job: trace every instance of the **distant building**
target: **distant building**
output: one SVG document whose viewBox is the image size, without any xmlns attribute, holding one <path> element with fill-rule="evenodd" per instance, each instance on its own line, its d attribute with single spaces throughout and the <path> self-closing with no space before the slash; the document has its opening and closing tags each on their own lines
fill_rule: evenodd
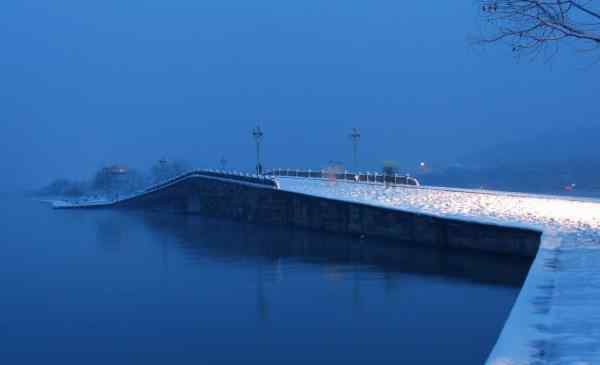
<svg viewBox="0 0 600 365">
<path fill-rule="evenodd" d="M 112 175 L 124 175 L 128 173 L 128 167 L 123 165 L 113 165 L 113 166 L 106 167 Z"/>
<path fill-rule="evenodd" d="M 129 174 L 129 170 L 127 166 L 121 165 L 114 165 L 108 167 L 111 178 L 112 191 L 124 191 L 128 189 L 130 184 Z"/>
<path fill-rule="evenodd" d="M 106 193 L 123 191 L 127 190 L 130 184 L 129 171 L 128 167 L 123 165 L 113 165 L 102 168 L 96 175 L 94 183 L 96 188 L 105 192 Z"/>
</svg>

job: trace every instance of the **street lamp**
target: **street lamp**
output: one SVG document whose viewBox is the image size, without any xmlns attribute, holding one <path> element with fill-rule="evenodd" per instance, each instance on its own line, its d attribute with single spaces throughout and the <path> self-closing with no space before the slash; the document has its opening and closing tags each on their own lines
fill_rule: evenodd
<svg viewBox="0 0 600 365">
<path fill-rule="evenodd" d="M 357 128 L 353 128 L 350 137 L 352 141 L 353 147 L 353 160 L 354 170 L 357 171 L 358 167 L 357 156 L 358 148 L 358 144 L 361 137 L 361 135 Z"/>
<path fill-rule="evenodd" d="M 256 158 L 257 162 L 256 169 L 258 175 L 262 175 L 262 166 L 260 156 L 260 148 L 262 140 L 264 135 L 259 125 L 252 130 L 252 135 L 255 141 L 256 145 Z"/>
<path fill-rule="evenodd" d="M 226 160 L 224 156 L 220 159 L 220 163 L 223 171 L 225 171 L 228 161 Z"/>
</svg>

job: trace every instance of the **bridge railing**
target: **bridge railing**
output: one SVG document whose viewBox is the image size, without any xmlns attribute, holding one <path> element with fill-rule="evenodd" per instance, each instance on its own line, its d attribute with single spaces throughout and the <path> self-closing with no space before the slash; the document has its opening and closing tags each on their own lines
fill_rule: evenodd
<svg viewBox="0 0 600 365">
<path fill-rule="evenodd" d="M 405 175 L 394 174 L 390 175 L 366 172 L 360 172 L 356 173 L 347 171 L 334 173 L 324 170 L 278 169 L 274 169 L 262 175 L 251 174 L 234 171 L 209 170 L 198 169 L 188 171 L 152 185 L 139 191 L 114 199 L 116 201 L 126 200 L 162 189 L 192 176 L 202 176 L 260 185 L 273 188 L 278 188 L 278 184 L 274 177 L 287 177 L 308 178 L 330 180 L 337 180 L 360 183 L 371 183 L 397 185 L 420 186 L 419 182 L 416 178 Z"/>
<path fill-rule="evenodd" d="M 415 178 L 408 175 L 392 174 L 394 175 L 368 172 L 352 172 L 348 171 L 340 172 L 333 172 L 325 170 L 317 170 L 285 169 L 274 169 L 267 172 L 264 175 L 278 177 L 278 176 L 285 177 L 310 178 L 332 180 L 338 180 L 362 183 L 374 183 L 399 185 L 420 186 L 419 181 Z"/>
<path fill-rule="evenodd" d="M 69 206 L 75 206 L 108 205 L 133 199 L 162 189 L 193 176 L 214 178 L 263 186 L 275 189 L 280 188 L 277 182 L 273 177 L 260 175 L 254 175 L 233 171 L 202 170 L 197 169 L 188 171 L 135 191 L 124 194 L 117 194 L 112 197 L 106 197 L 101 200 L 92 202 L 88 201 L 81 203 L 76 202 Z"/>
<path fill-rule="evenodd" d="M 161 189 L 194 175 L 211 177 L 249 183 L 269 186 L 274 188 L 278 187 L 276 181 L 272 178 L 268 176 L 254 175 L 233 171 L 205 170 L 192 170 L 160 182 L 145 189 L 144 192 L 148 192 Z"/>
</svg>

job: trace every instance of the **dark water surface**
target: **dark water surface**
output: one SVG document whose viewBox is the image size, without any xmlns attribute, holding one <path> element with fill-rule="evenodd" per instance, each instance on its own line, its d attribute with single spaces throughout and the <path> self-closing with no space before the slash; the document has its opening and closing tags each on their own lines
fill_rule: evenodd
<svg viewBox="0 0 600 365">
<path fill-rule="evenodd" d="M 521 286 L 530 262 L 506 258 L 417 248 L 368 239 L 364 240 L 287 229 L 216 221 L 201 217 L 102 210 L 76 211 L 57 211 L 44 204 L 27 200 L 2 197 L 0 260 L 0 361 L 4 364 L 247 364 L 482 364 L 491 350 Z"/>
</svg>

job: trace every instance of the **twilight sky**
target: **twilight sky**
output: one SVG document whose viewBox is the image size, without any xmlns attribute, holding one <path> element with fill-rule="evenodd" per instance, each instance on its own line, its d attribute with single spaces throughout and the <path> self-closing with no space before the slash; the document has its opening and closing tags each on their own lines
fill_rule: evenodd
<svg viewBox="0 0 600 365">
<path fill-rule="evenodd" d="M 411 169 L 421 160 L 454 163 L 464 156 L 497 144 L 523 140 L 550 132 L 600 127 L 600 64 L 591 56 L 567 48 L 551 62 L 515 60 L 508 48 L 498 45 L 484 49 L 471 47 L 467 39 L 480 30 L 474 1 L 412 2 L 401 1 L 309 0 L 290 2 L 278 0 L 129 0 L 82 1 L 78 0 L 3 0 L 0 15 L 0 152 L 0 190 L 22 189 L 41 185 L 56 177 L 85 178 L 102 165 L 116 162 L 144 168 L 160 157 L 188 160 L 198 167 L 215 167 L 224 155 L 232 168 L 250 169 L 255 161 L 250 129 L 259 122 L 265 132 L 265 166 L 270 167 L 321 167 L 330 160 L 351 162 L 350 129 L 357 126 L 364 134 L 359 155 L 362 169 L 379 169 L 382 160 L 397 160 L 402 168 Z"/>
</svg>

